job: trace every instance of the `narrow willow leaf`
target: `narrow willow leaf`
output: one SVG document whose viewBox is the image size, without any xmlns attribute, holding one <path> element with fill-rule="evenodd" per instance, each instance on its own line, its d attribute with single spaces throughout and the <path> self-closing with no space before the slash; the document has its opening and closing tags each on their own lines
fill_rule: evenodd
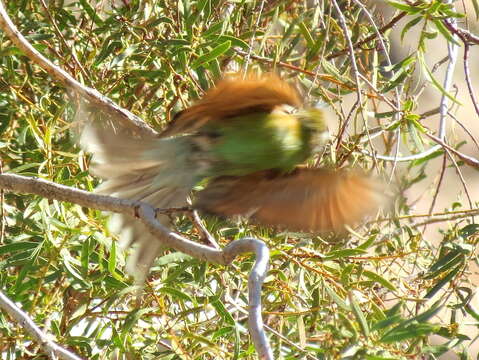
<svg viewBox="0 0 479 360">
<path fill-rule="evenodd" d="M 17 242 L 9 244 L 0 246 L 0 255 L 5 254 L 12 253 L 18 251 L 24 251 L 33 249 L 39 246 L 40 244 L 41 243 L 33 242 Z"/>
<path fill-rule="evenodd" d="M 383 320 L 377 322 L 371 327 L 371 331 L 374 331 L 381 330 L 399 323 L 403 320 L 402 319 L 400 315 L 396 315 L 387 318 Z"/>
<path fill-rule="evenodd" d="M 443 87 L 434 77 L 432 73 L 429 69 L 425 61 L 423 56 L 419 56 L 421 66 L 427 76 L 428 80 L 445 96 L 449 98 L 450 100 L 459 105 L 462 106 L 462 103 L 461 103 L 454 97 L 446 91 Z"/>
<path fill-rule="evenodd" d="M 211 300 L 211 305 L 215 308 L 218 313 L 223 319 L 224 321 L 230 325 L 234 326 L 235 325 L 235 321 L 234 319 L 224 305 L 220 300 L 216 298 L 212 302 Z"/>
<path fill-rule="evenodd" d="M 63 259 L 63 264 L 64 264 L 67 271 L 70 275 L 83 283 L 85 282 L 85 280 L 81 274 L 77 270 L 72 263 L 73 258 L 72 260 L 71 256 L 66 249 L 61 249 L 60 253 Z"/>
<path fill-rule="evenodd" d="M 310 48 L 314 47 L 315 43 L 308 29 L 304 23 L 305 22 L 300 22 L 298 25 L 298 27 L 301 33 L 305 39 L 309 48 Z"/>
<path fill-rule="evenodd" d="M 367 251 L 359 248 L 355 248 L 357 249 L 344 249 L 331 251 L 330 253 L 326 254 L 324 260 L 329 260 L 348 257 L 352 256 L 363 255 L 367 253 Z"/>
<path fill-rule="evenodd" d="M 217 46 L 208 53 L 203 55 L 199 57 L 191 64 L 191 68 L 195 69 L 202 65 L 211 61 L 215 59 L 223 54 L 230 49 L 231 45 L 232 44 L 230 40 L 227 41 Z"/>
<path fill-rule="evenodd" d="M 469 224 L 459 230 L 459 235 L 464 238 L 468 238 L 468 237 L 473 235 L 479 232 L 479 224 Z"/>
<path fill-rule="evenodd" d="M 442 149 L 440 149 L 430 154 L 423 158 L 416 160 L 415 159 L 412 163 L 411 161 L 411 166 L 418 166 L 429 161 L 430 160 L 440 156 L 444 154 L 444 150 Z"/>
<path fill-rule="evenodd" d="M 80 4 L 91 19 L 97 26 L 102 26 L 103 24 L 103 22 L 101 18 L 97 15 L 96 11 L 90 4 L 87 0 L 79 0 L 79 2 Z"/>
<path fill-rule="evenodd" d="M 247 50 L 249 49 L 249 45 L 243 40 L 233 36 L 229 35 L 220 35 L 217 40 L 217 41 L 222 42 L 231 41 L 231 45 L 235 47 L 239 47 L 243 49 L 243 50 Z"/>
<path fill-rule="evenodd" d="M 408 13 L 409 14 L 414 14 L 419 12 L 422 11 L 422 8 L 413 6 L 398 2 L 390 0 L 386 1 L 392 6 L 402 11 L 404 11 Z"/>
<path fill-rule="evenodd" d="M 420 22 L 423 18 L 422 16 L 419 16 L 414 19 L 408 22 L 404 27 L 401 32 L 400 38 L 402 42 L 404 39 L 404 37 L 409 30 Z"/>
<path fill-rule="evenodd" d="M 380 338 L 380 342 L 387 343 L 394 343 L 402 341 L 409 339 L 415 339 L 426 336 L 437 331 L 440 327 L 437 325 L 425 323 L 420 323 L 416 324 L 411 324 L 406 327 L 401 327 L 395 328 L 390 331 Z"/>
<path fill-rule="evenodd" d="M 344 310 L 349 311 L 351 311 L 351 307 L 331 288 L 325 283 L 324 282 L 324 287 L 326 291 L 331 298 L 338 306 Z"/>
<path fill-rule="evenodd" d="M 174 297 L 174 298 L 181 299 L 181 300 L 193 302 L 193 300 L 189 295 L 184 292 L 174 288 L 163 286 L 159 291 L 162 293 L 170 295 Z"/>
<path fill-rule="evenodd" d="M 453 35 L 450 32 L 443 23 L 442 20 L 433 20 L 434 23 L 436 27 L 439 31 L 448 41 L 449 42 L 451 42 L 458 46 L 460 46 L 460 45 Z"/>
<path fill-rule="evenodd" d="M 143 315 L 153 311 L 155 310 L 152 308 L 146 307 L 148 308 L 139 308 L 135 309 L 128 314 L 124 322 L 122 327 L 122 331 L 124 334 L 128 333 L 141 318 Z"/>
<path fill-rule="evenodd" d="M 116 271 L 117 257 L 117 242 L 113 241 L 110 249 L 110 253 L 108 261 L 108 269 L 111 275 L 116 279 L 121 281 L 122 280 L 122 276 Z"/>
<path fill-rule="evenodd" d="M 463 265 L 461 264 L 452 270 L 432 288 L 428 291 L 424 297 L 427 298 L 432 298 L 441 288 L 452 280 L 463 267 Z"/>
<path fill-rule="evenodd" d="M 433 279 L 443 272 L 447 271 L 451 269 L 456 265 L 461 262 L 465 262 L 465 256 L 457 251 L 451 251 L 439 259 L 436 263 L 434 263 L 428 271 L 423 277 L 425 279 Z"/>
<path fill-rule="evenodd" d="M 475 12 L 476 16 L 476 20 L 479 20 L 479 0 L 472 0 L 472 2 Z"/>
<path fill-rule="evenodd" d="M 356 247 L 356 249 L 360 250 L 364 250 L 365 251 L 372 246 L 372 245 L 376 239 L 377 235 L 378 234 L 375 234 L 371 236 L 365 241 Z"/>
<path fill-rule="evenodd" d="M 365 358 L 367 360 L 397 360 L 397 358 L 387 357 L 380 356 L 374 355 L 365 355 L 364 359 Z"/>
<path fill-rule="evenodd" d="M 392 291 L 397 291 L 397 289 L 393 284 L 383 277 L 371 271 L 365 270 L 364 270 L 362 274 L 372 280 L 382 285 L 388 289 Z"/>
<path fill-rule="evenodd" d="M 350 302 L 353 314 L 354 314 L 361 328 L 363 334 L 367 339 L 369 336 L 370 330 L 365 316 L 361 309 L 359 305 L 356 301 L 352 292 L 348 293 L 348 298 Z"/>
</svg>

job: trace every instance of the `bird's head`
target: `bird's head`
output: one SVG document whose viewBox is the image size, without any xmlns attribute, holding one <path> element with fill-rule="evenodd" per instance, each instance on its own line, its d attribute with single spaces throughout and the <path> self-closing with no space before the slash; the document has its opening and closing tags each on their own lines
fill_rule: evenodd
<svg viewBox="0 0 479 360">
<path fill-rule="evenodd" d="M 328 141 L 330 137 L 326 121 L 322 110 L 317 108 L 309 108 L 300 110 L 295 114 L 308 131 L 309 135 L 309 140 L 311 147 L 312 152 L 315 153 L 321 152 Z"/>
</svg>

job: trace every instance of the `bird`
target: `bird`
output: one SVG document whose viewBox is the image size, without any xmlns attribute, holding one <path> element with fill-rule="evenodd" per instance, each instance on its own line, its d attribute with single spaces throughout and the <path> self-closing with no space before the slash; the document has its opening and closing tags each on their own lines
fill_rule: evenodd
<svg viewBox="0 0 479 360">
<path fill-rule="evenodd" d="M 117 124 L 89 122 L 84 129 L 80 141 L 81 147 L 92 154 L 90 172 L 104 180 L 95 192 L 121 198 L 143 201 L 157 208 L 173 208 L 187 206 L 191 196 L 191 207 L 202 213 L 227 218 L 245 218 L 256 224 L 281 229 L 316 233 L 341 230 L 346 225 L 354 224 L 375 211 L 382 200 L 383 192 L 377 180 L 360 171 L 344 169 L 334 170 L 307 166 L 307 161 L 325 149 L 329 136 L 323 110 L 305 106 L 298 91 L 276 74 L 269 73 L 260 75 L 240 74 L 225 77 L 189 107 L 179 112 L 158 136 L 136 136 Z M 136 243 L 136 253 L 128 262 L 127 271 L 133 274 L 140 284 L 144 280 L 155 259 L 162 251 L 161 239 L 154 239 L 133 216 L 115 215 L 111 223 L 112 231 L 119 233 L 124 246 Z M 167 226 L 171 225 L 169 216 L 159 215 L 157 220 Z M 192 190 L 201 183 L 204 188 L 192 194 Z M 79 111 L 77 117 L 89 116 Z"/>
</svg>

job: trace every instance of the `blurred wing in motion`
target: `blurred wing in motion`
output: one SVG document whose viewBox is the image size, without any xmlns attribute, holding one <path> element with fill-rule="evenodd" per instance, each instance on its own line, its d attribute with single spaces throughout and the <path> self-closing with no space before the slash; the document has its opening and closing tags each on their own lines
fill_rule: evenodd
<svg viewBox="0 0 479 360">
<path fill-rule="evenodd" d="M 188 137 L 162 139 L 154 137 L 136 137 L 127 129 L 120 126 L 113 126 L 106 121 L 98 122 L 88 121 L 84 127 L 79 141 L 82 148 L 92 154 L 90 173 L 103 179 L 101 185 L 95 189 L 96 193 L 113 196 L 120 198 L 142 201 L 158 208 L 166 208 L 187 206 L 187 197 L 196 181 L 194 167 L 194 158 Z M 110 230 L 120 235 L 122 246 L 136 245 L 133 256 L 128 259 L 128 272 L 134 275 L 138 284 L 143 282 L 154 260 L 162 251 L 161 242 L 150 234 L 136 218 L 114 213 L 110 221 Z M 87 109 L 85 105 L 81 105 L 77 111 L 76 120 L 80 123 L 92 118 L 93 114 Z M 165 226 L 170 227 L 170 219 L 166 216 L 158 216 L 157 219 Z"/>
<path fill-rule="evenodd" d="M 194 206 L 204 212 L 224 217 L 239 216 L 248 217 L 259 224 L 283 228 L 294 231 L 310 231 L 314 232 L 341 231 L 345 225 L 352 225 L 363 219 L 367 215 L 373 214 L 385 199 L 384 188 L 381 183 L 359 172 L 342 170 L 338 171 L 330 171 L 318 169 L 298 168 L 293 172 L 289 174 L 282 174 L 272 171 L 264 171 L 241 177 L 222 177 L 212 180 L 205 189 L 199 192 Z"/>
</svg>

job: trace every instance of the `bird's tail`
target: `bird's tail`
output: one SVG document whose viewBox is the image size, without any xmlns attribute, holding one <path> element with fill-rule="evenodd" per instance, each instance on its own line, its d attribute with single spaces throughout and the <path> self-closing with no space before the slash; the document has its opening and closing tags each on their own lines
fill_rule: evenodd
<svg viewBox="0 0 479 360">
<path fill-rule="evenodd" d="M 142 201 L 158 208 L 186 207 L 188 195 L 196 181 L 193 165 L 191 161 L 191 145 L 187 136 L 174 138 L 141 138 L 133 136 L 128 130 L 108 125 L 91 122 L 84 127 L 80 140 L 81 147 L 92 154 L 90 169 L 92 174 L 104 180 L 96 190 L 97 193 L 127 199 Z M 162 249 L 161 241 L 152 236 L 148 232 L 138 220 L 128 216 L 116 214 L 110 219 L 110 229 L 120 235 L 121 244 L 126 247 L 132 244 L 135 249 L 133 255 L 128 259 L 127 271 L 135 277 L 137 284 L 143 282 L 154 260 L 158 256 Z M 168 217 L 159 215 L 158 220 L 166 226 L 170 226 Z"/>
</svg>

